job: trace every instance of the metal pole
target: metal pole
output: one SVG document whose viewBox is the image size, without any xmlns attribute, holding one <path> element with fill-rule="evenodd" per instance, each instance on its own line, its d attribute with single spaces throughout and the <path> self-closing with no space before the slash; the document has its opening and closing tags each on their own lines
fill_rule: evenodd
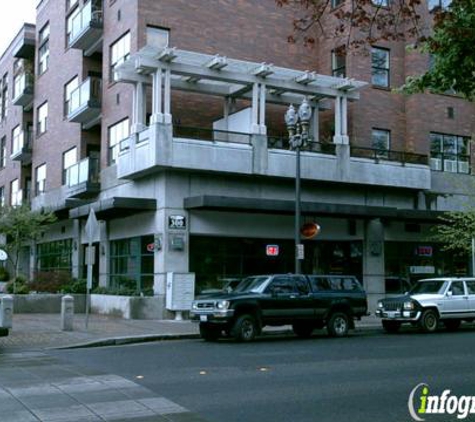
<svg viewBox="0 0 475 422">
<path fill-rule="evenodd" d="M 473 236 L 472 239 L 472 277 L 475 277 L 475 239 Z"/>
<path fill-rule="evenodd" d="M 92 287 L 92 274 L 93 270 L 92 261 L 93 258 L 92 253 L 92 243 L 88 243 L 87 262 L 87 286 L 86 297 L 85 328 L 87 331 L 88 327 L 90 307 L 90 291 Z"/>
<path fill-rule="evenodd" d="M 295 247 L 295 274 L 301 274 L 301 265 L 298 248 L 300 243 L 300 209 L 301 205 L 300 192 L 300 139 L 296 145 L 296 161 L 295 194 L 295 231 L 294 235 Z"/>
</svg>

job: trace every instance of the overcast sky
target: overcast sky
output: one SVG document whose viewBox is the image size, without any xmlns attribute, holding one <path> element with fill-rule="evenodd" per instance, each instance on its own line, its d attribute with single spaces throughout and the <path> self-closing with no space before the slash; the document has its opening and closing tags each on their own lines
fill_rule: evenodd
<svg viewBox="0 0 475 422">
<path fill-rule="evenodd" d="M 1 10 L 0 17 L 0 55 L 3 53 L 15 36 L 25 22 L 31 23 L 35 22 L 36 5 L 39 0 L 0 0 L 0 6 Z"/>
</svg>

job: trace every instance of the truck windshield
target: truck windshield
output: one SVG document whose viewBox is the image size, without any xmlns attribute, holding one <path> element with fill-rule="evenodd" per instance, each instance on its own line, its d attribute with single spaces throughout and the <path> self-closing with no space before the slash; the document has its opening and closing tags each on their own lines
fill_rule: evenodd
<svg viewBox="0 0 475 422">
<path fill-rule="evenodd" d="M 233 291 L 233 293 L 259 292 L 262 292 L 270 277 L 264 276 L 260 276 L 258 277 L 248 277 L 242 280 L 239 284 Z"/>
<path fill-rule="evenodd" d="M 440 292 L 445 283 L 445 281 L 441 280 L 433 280 L 429 281 L 423 281 L 416 283 L 410 291 L 410 294 L 414 295 L 415 294 L 436 294 Z"/>
</svg>

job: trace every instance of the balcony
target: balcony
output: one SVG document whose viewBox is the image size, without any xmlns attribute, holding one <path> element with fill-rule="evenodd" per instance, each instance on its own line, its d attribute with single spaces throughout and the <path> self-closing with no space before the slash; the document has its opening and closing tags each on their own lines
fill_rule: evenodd
<svg viewBox="0 0 475 422">
<path fill-rule="evenodd" d="M 15 76 L 14 81 L 14 93 L 13 104 L 17 106 L 21 106 L 27 109 L 31 108 L 33 102 L 34 94 L 34 76 L 29 73 L 22 73 Z"/>
<path fill-rule="evenodd" d="M 103 30 L 103 14 L 101 1 L 93 0 L 89 0 L 75 17 L 72 19 L 71 26 L 71 32 L 69 35 L 69 47 L 83 50 L 85 55 L 88 56 L 96 52 L 101 50 Z"/>
<path fill-rule="evenodd" d="M 95 197 L 100 192 L 99 169 L 99 158 L 88 157 L 66 169 L 66 183 L 67 189 L 66 198 L 74 198 L 81 199 Z"/>
<path fill-rule="evenodd" d="M 31 163 L 32 153 L 32 146 L 31 142 L 32 138 L 32 132 L 22 130 L 17 136 L 13 137 L 12 142 L 12 153 L 10 157 L 12 161 L 20 161 L 23 165 L 27 165 Z"/>
<path fill-rule="evenodd" d="M 77 88 L 72 92 L 69 100 L 67 113 L 68 119 L 71 122 L 81 123 L 84 129 L 87 129 L 99 123 L 101 115 L 101 100 L 102 80 L 97 77 L 89 77 Z"/>
<path fill-rule="evenodd" d="M 35 26 L 31 24 L 24 24 L 24 25 L 20 32 L 15 39 L 14 43 L 12 47 L 12 53 L 13 57 L 17 58 L 21 58 L 30 59 L 34 58 L 35 50 L 36 35 L 35 30 Z"/>
</svg>

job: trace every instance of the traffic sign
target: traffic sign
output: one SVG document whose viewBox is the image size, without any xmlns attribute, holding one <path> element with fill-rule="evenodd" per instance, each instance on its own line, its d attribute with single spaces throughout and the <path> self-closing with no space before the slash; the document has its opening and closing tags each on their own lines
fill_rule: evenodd
<svg viewBox="0 0 475 422">
<path fill-rule="evenodd" d="M 266 255 L 268 256 L 272 256 L 274 257 L 279 255 L 279 245 L 272 244 L 274 245 L 266 245 Z"/>
<path fill-rule="evenodd" d="M 90 211 L 85 227 L 85 231 L 86 235 L 87 243 L 92 244 L 97 239 L 98 241 L 99 237 L 99 233 L 100 227 L 94 211 L 91 207 Z"/>
</svg>

